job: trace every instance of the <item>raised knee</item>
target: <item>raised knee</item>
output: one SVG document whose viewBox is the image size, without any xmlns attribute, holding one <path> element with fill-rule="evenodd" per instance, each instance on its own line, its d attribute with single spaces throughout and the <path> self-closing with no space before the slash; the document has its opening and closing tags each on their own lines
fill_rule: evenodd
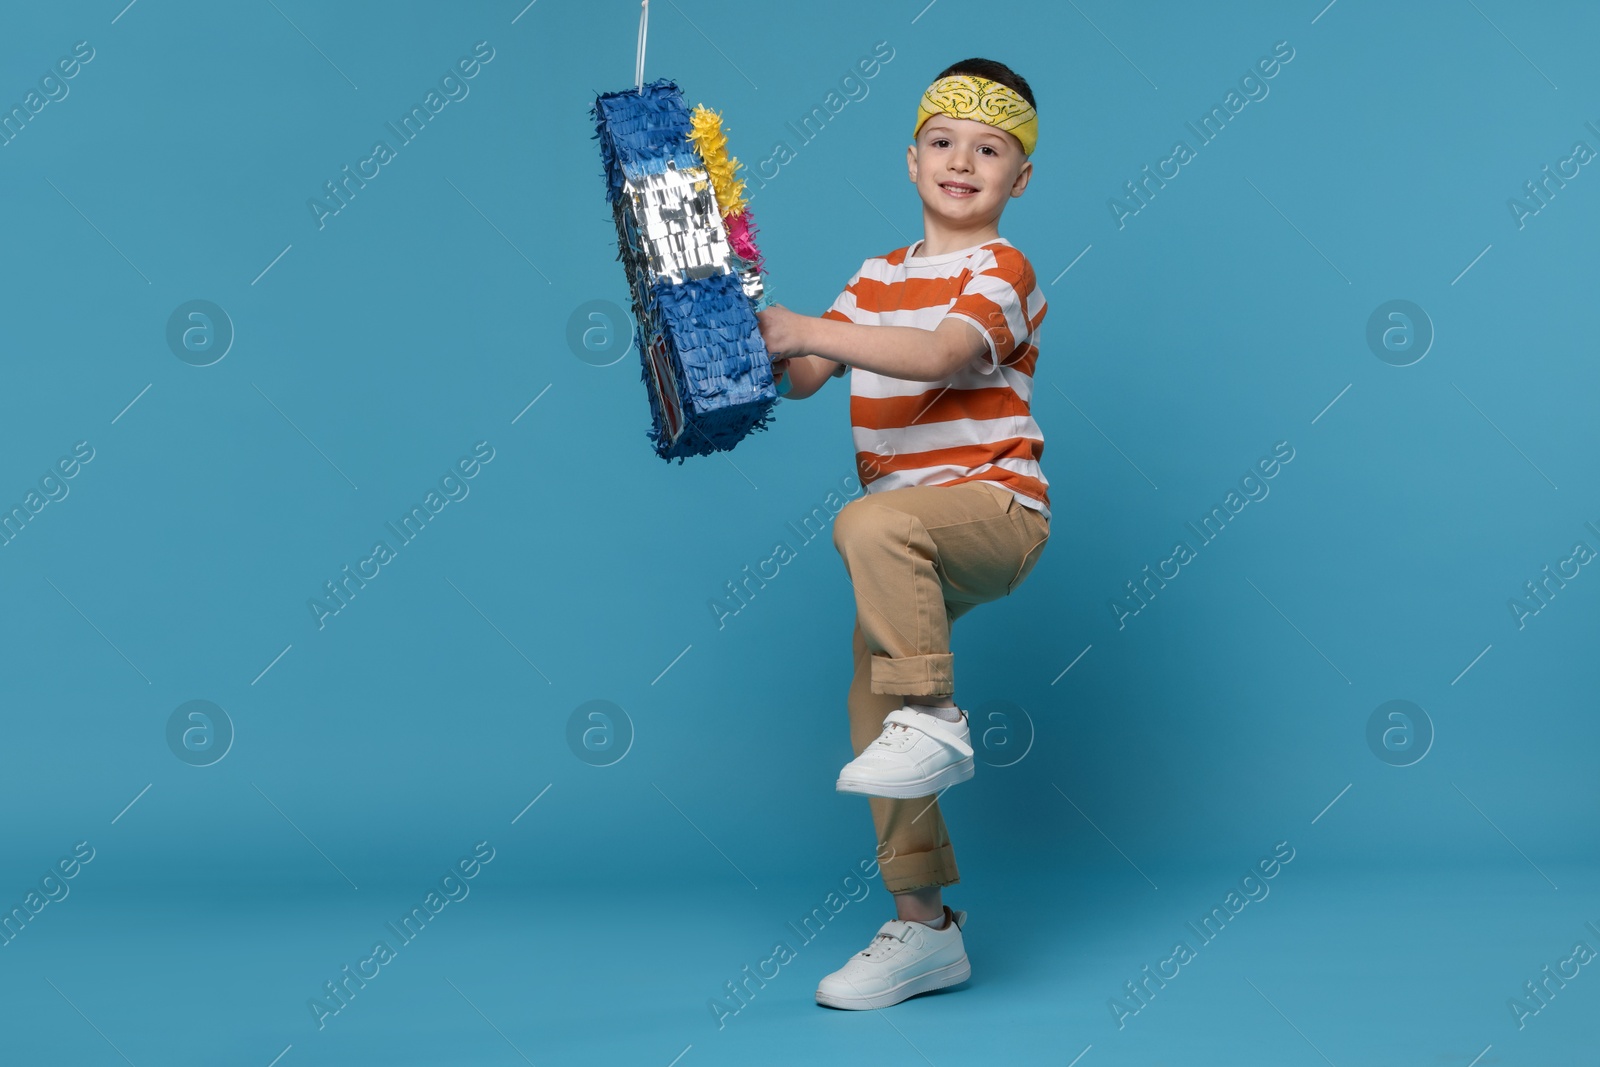
<svg viewBox="0 0 1600 1067">
<path fill-rule="evenodd" d="M 850 546 L 881 535 L 892 519 L 891 509 L 885 507 L 867 495 L 846 504 L 835 518 L 832 535 L 835 548 L 842 553 Z"/>
</svg>

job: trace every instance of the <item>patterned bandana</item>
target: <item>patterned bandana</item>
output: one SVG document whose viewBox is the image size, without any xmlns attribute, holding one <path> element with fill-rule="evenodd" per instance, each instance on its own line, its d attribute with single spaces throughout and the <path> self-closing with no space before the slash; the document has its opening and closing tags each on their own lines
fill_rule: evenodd
<svg viewBox="0 0 1600 1067">
<path fill-rule="evenodd" d="M 937 80 L 927 88 L 919 104 L 913 140 L 928 119 L 937 114 L 944 114 L 953 118 L 973 120 L 1013 134 L 1021 143 L 1025 155 L 1031 156 L 1037 143 L 1038 127 L 1036 111 L 1021 95 L 1004 85 L 975 75 L 952 75 Z"/>
</svg>

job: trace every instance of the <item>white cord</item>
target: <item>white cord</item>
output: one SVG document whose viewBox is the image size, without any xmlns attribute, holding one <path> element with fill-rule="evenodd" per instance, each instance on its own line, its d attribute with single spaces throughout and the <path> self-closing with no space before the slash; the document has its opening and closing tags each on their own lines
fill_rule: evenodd
<svg viewBox="0 0 1600 1067">
<path fill-rule="evenodd" d="M 641 13 L 638 36 L 636 63 L 636 90 L 642 94 L 642 88 L 644 73 L 648 15 L 648 0 L 641 0 Z"/>
</svg>

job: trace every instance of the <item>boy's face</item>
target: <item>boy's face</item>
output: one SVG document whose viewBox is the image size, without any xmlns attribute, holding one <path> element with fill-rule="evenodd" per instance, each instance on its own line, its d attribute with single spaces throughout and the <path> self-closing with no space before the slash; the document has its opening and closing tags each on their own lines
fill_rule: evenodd
<svg viewBox="0 0 1600 1067">
<path fill-rule="evenodd" d="M 1032 164 L 1023 154 L 1021 143 L 1014 135 L 974 120 L 935 115 L 919 130 L 915 143 L 908 147 L 908 172 L 927 210 L 963 229 L 990 224 L 999 219 L 1008 198 L 1021 195 L 1030 177 Z"/>
</svg>

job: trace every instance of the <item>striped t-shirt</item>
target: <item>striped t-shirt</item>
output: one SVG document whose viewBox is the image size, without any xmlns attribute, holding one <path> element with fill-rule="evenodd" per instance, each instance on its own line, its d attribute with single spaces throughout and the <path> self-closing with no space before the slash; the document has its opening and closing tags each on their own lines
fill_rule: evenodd
<svg viewBox="0 0 1600 1067">
<path fill-rule="evenodd" d="M 909 256 L 923 242 L 866 260 L 823 317 L 860 324 L 909 326 L 933 330 L 949 315 L 969 320 L 988 340 L 989 355 L 936 382 L 909 381 L 851 367 L 851 421 L 859 476 L 868 493 L 913 485 L 951 485 L 982 478 L 1009 489 L 1019 502 L 1050 517 L 1047 482 L 1039 464 L 1045 444 L 1030 409 L 1038 330 L 1048 308 L 1027 258 L 1001 236 L 981 245 L 934 256 Z"/>
</svg>

